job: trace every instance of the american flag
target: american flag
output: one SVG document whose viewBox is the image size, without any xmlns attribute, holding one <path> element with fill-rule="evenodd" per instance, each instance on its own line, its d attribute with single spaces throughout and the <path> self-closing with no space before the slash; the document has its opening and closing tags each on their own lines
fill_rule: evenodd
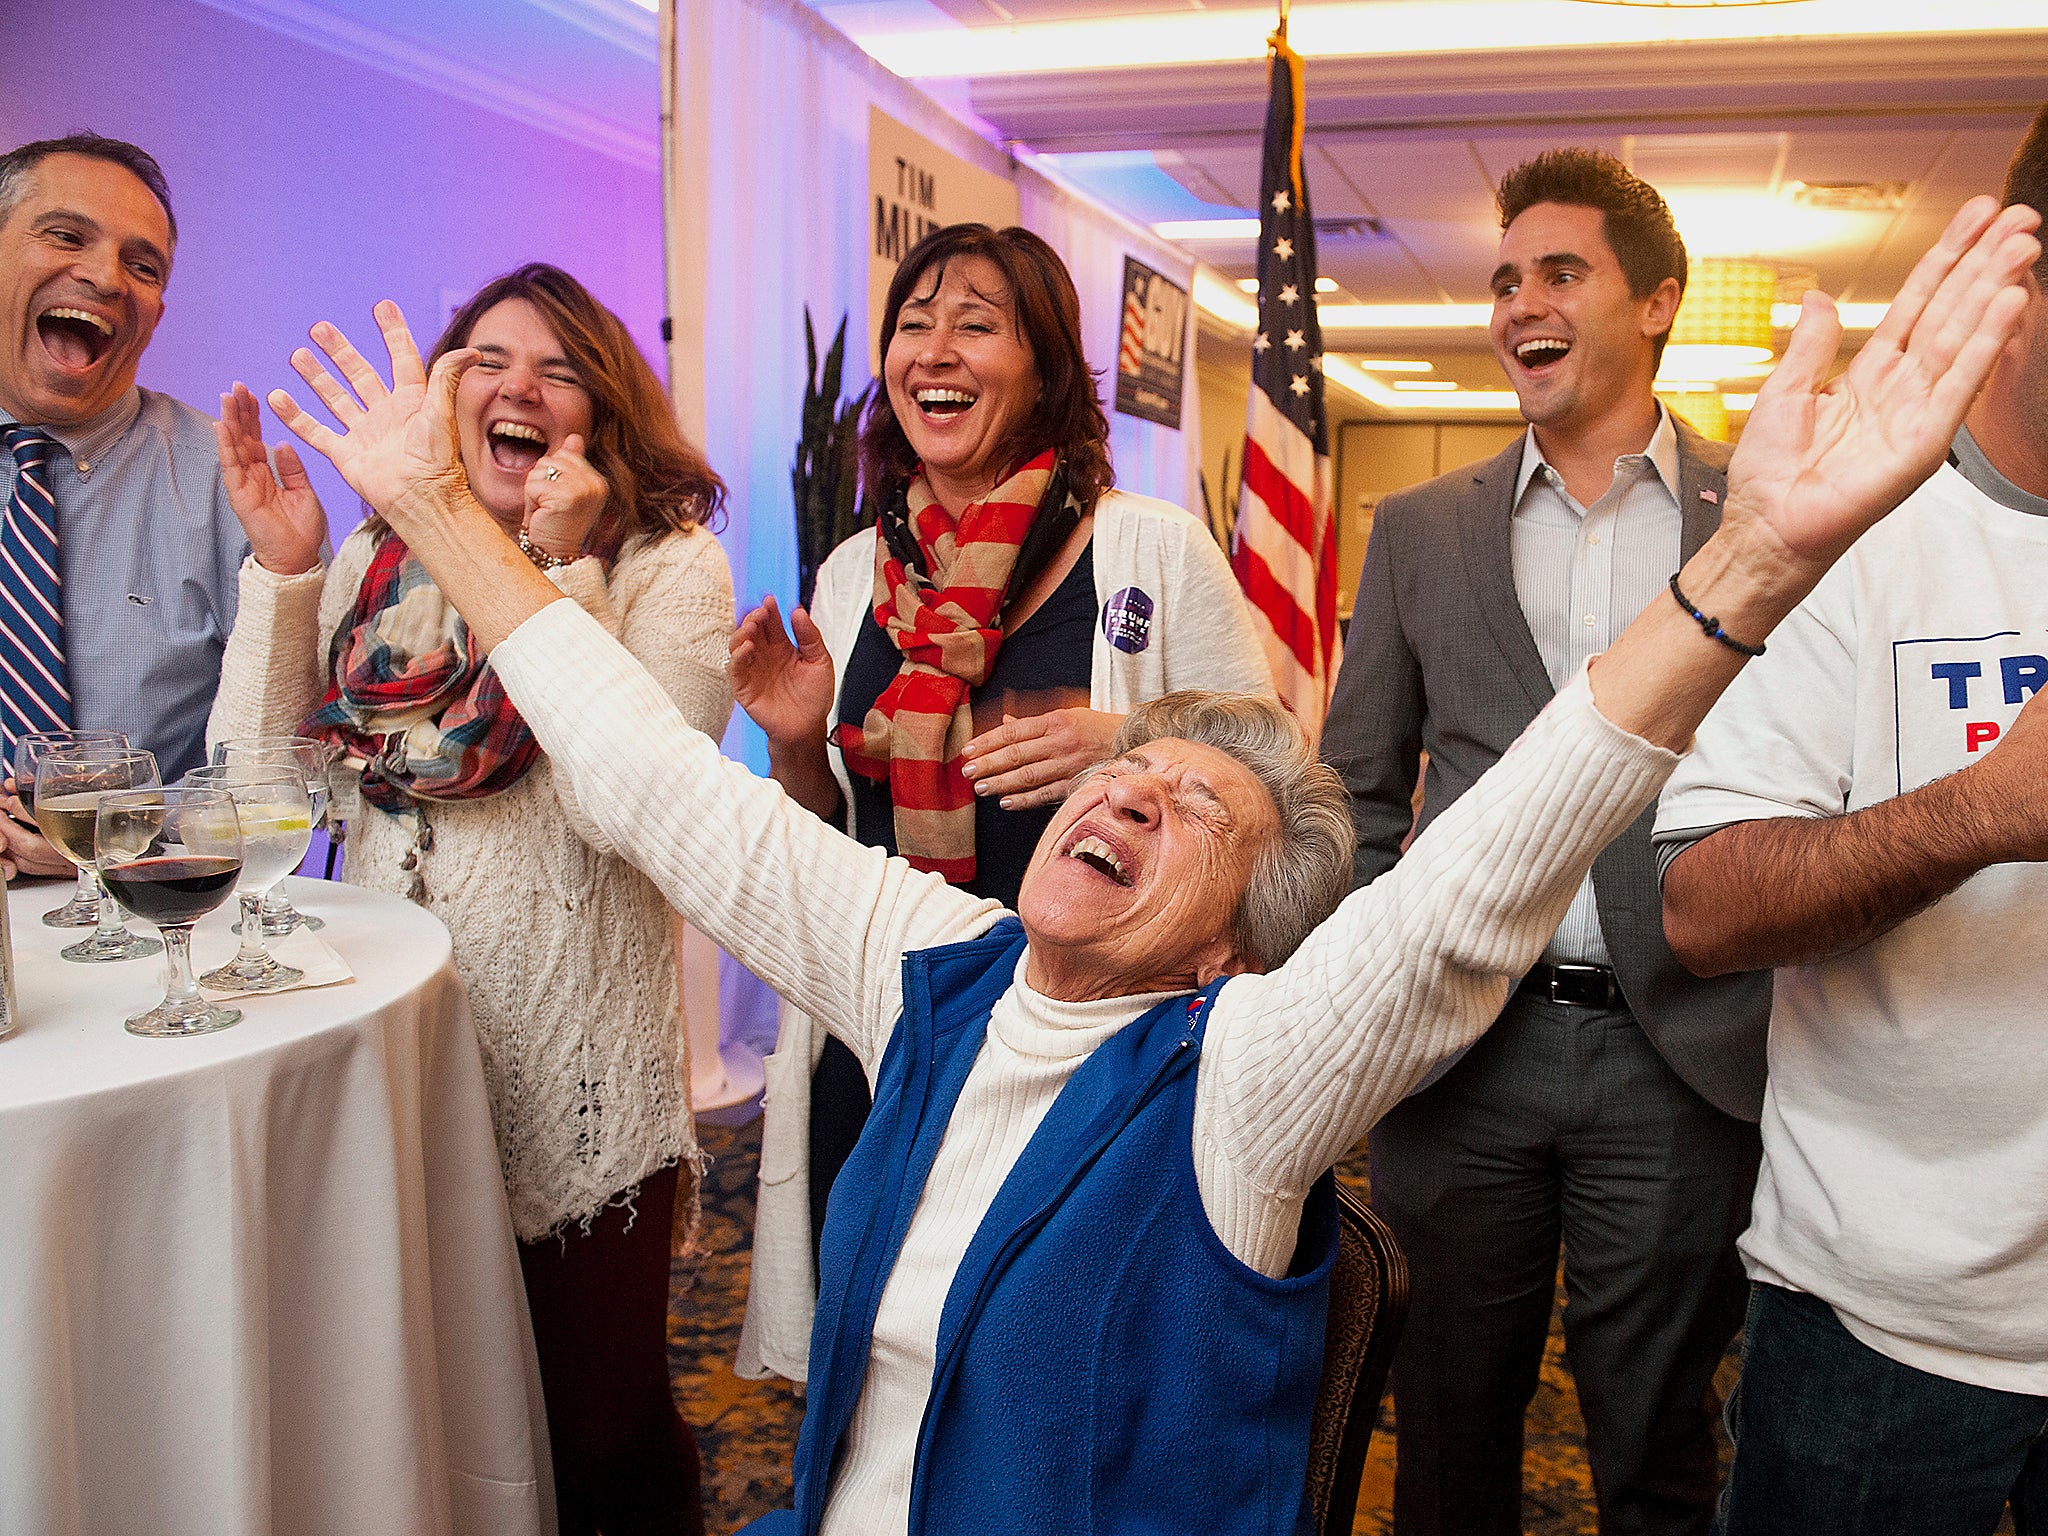
<svg viewBox="0 0 2048 1536">
<path fill-rule="evenodd" d="M 1258 322 L 1232 564 L 1255 615 L 1280 696 L 1313 738 L 1319 733 L 1337 669 L 1336 554 L 1319 323 L 1316 310 L 1314 228 L 1302 165 L 1302 62 L 1279 32 L 1271 38 L 1269 111 L 1264 136 L 1258 276 Z"/>
</svg>

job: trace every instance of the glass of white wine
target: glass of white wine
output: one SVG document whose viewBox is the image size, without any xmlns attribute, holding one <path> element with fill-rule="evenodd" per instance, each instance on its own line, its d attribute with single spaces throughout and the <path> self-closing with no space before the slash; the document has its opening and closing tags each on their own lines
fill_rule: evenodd
<svg viewBox="0 0 2048 1536">
<path fill-rule="evenodd" d="M 37 758 L 35 808 L 38 828 L 57 850 L 81 869 L 95 864 L 95 815 L 98 802 L 106 793 L 161 785 L 158 767 L 150 752 L 134 748 L 102 751 L 93 746 L 75 751 L 56 751 Z M 159 942 L 133 934 L 125 925 L 119 905 L 102 894 L 97 931 L 90 937 L 59 951 L 64 959 L 83 962 L 118 961 L 156 954 L 164 947 Z"/>
<path fill-rule="evenodd" d="M 110 893 L 141 918 L 158 926 L 168 952 L 170 975 L 165 998 L 157 1007 L 126 1019 L 128 1032 L 145 1037 L 184 1037 L 208 1033 L 241 1021 L 241 1010 L 212 1005 L 200 995 L 189 957 L 192 925 L 228 897 L 242 871 L 240 824 L 231 792 L 220 786 L 180 785 L 175 787 L 111 792 L 100 796 L 96 810 L 95 846 L 101 878 Z"/>
<path fill-rule="evenodd" d="M 304 860 L 312 830 L 310 797 L 296 767 L 237 763 L 202 767 L 188 773 L 184 783 L 224 788 L 233 796 L 242 838 L 242 870 L 235 890 L 241 908 L 240 949 L 234 960 L 199 977 L 201 984 L 218 992 L 245 992 L 275 989 L 301 980 L 304 972 L 281 963 L 269 952 L 261 912 L 262 897 Z"/>
<path fill-rule="evenodd" d="M 124 750 L 130 746 L 124 732 L 99 728 L 83 728 L 72 730 L 24 733 L 15 739 L 12 774 L 16 796 L 26 816 L 33 821 L 36 764 L 41 756 L 54 751 L 79 749 Z M 100 896 L 96 877 L 89 863 L 79 866 L 76 887 L 68 902 L 42 915 L 43 925 L 62 928 L 97 927 L 100 919 Z"/>
<path fill-rule="evenodd" d="M 330 743 L 302 736 L 271 735 L 225 739 L 214 744 L 211 753 L 211 765 L 252 764 L 293 767 L 302 775 L 310 798 L 312 827 L 319 830 L 325 819 L 330 793 L 329 771 L 340 750 Z M 280 885 L 268 892 L 262 905 L 262 924 L 266 937 L 282 937 L 301 925 L 316 931 L 326 926 L 320 918 L 297 911 Z"/>
</svg>

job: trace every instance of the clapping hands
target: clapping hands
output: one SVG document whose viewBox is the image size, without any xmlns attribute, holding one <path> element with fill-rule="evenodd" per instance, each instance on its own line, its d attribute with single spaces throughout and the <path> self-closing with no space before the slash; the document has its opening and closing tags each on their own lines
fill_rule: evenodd
<svg viewBox="0 0 2048 1536">
<path fill-rule="evenodd" d="M 288 444 L 277 448 L 275 471 L 262 441 L 258 404 L 247 386 L 237 381 L 230 392 L 220 397 L 221 418 L 214 423 L 224 486 L 231 507 L 249 539 L 252 554 L 265 569 L 282 576 L 299 574 L 316 568 L 327 529 L 326 516 L 296 451 Z"/>
<path fill-rule="evenodd" d="M 730 642 L 727 669 L 735 701 L 767 736 L 772 749 L 790 749 L 814 739 L 820 744 L 836 690 L 833 665 L 820 631 L 801 607 L 790 616 L 795 639 L 785 630 L 776 598 L 770 595 L 739 624 Z"/>
</svg>

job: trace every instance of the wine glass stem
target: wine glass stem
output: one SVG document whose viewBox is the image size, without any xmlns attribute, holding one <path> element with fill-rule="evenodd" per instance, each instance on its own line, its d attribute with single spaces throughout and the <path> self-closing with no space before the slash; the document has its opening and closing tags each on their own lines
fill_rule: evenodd
<svg viewBox="0 0 2048 1536">
<path fill-rule="evenodd" d="M 116 943 L 127 936 L 124 913 L 101 880 L 99 886 L 100 894 L 98 935 L 105 940 Z"/>
<path fill-rule="evenodd" d="M 237 893 L 241 917 L 241 933 L 240 948 L 235 962 L 237 966 L 248 964 L 260 966 L 270 957 L 262 932 L 262 910 L 265 892 Z"/>
<path fill-rule="evenodd" d="M 179 926 L 161 926 L 160 932 L 164 942 L 171 973 L 164 1004 L 175 1009 L 183 1009 L 200 1004 L 201 999 L 190 959 L 191 924 Z"/>
<path fill-rule="evenodd" d="M 99 890 L 97 879 L 92 865 L 79 865 L 74 900 L 81 907 L 90 907 L 97 898 Z"/>
</svg>

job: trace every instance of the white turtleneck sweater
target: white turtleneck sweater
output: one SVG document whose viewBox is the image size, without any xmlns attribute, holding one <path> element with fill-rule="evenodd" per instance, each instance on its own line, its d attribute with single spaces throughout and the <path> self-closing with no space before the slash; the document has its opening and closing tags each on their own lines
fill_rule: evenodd
<svg viewBox="0 0 2048 1536">
<path fill-rule="evenodd" d="M 1276 972 L 1228 981 L 1211 1011 L 1198 1068 L 1191 1151 L 1203 1206 L 1221 1242 L 1252 1270 L 1277 1277 L 1290 1262 L 1309 1185 L 1438 1062 L 1467 1047 L 1486 1028 L 1556 927 L 1596 853 L 1654 799 L 1677 757 L 1615 728 L 1596 709 L 1582 671 L 1490 772 L 1430 826 L 1389 874 L 1349 897 Z M 985 933 L 1003 910 L 847 838 L 738 765 L 724 761 L 630 656 L 573 602 L 559 601 L 528 620 L 491 657 L 510 695 L 595 826 L 697 926 L 851 1047 L 872 1080 L 901 1011 L 901 956 Z M 870 1363 L 828 1504 L 825 1536 L 905 1531 L 916 1437 L 929 1391 L 941 1306 L 970 1239 L 1046 1109 L 1090 1050 L 1160 999 L 1146 995 L 1069 1005 L 1032 992 L 1019 965 L 955 1109 L 879 1306 Z"/>
</svg>

